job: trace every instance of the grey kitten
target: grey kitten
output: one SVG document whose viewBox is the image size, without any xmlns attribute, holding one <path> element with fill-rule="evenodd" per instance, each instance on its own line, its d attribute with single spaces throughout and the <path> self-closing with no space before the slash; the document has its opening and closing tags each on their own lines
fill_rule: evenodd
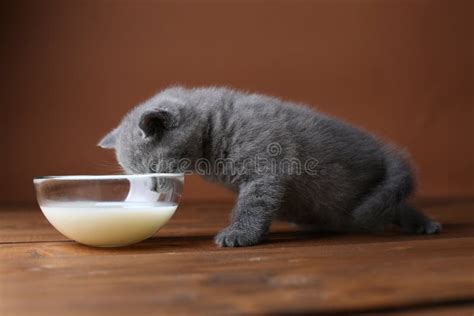
<svg viewBox="0 0 474 316">
<path fill-rule="evenodd" d="M 415 188 L 412 173 L 405 155 L 367 133 L 346 123 L 297 104 L 283 101 L 272 97 L 216 87 L 190 89 L 172 86 L 131 110 L 123 119 L 119 126 L 103 138 L 99 145 L 104 148 L 114 148 L 119 163 L 128 173 L 173 172 L 194 171 L 203 175 L 206 179 L 223 184 L 238 194 L 237 202 L 232 211 L 231 224 L 215 236 L 216 244 L 223 247 L 248 246 L 257 244 L 263 239 L 273 219 L 282 219 L 311 229 L 329 231 L 381 231 L 389 224 L 398 224 L 403 232 L 430 234 L 440 232 L 442 226 L 407 204 L 406 200 Z M 200 169 L 204 164 L 206 173 Z"/>
</svg>

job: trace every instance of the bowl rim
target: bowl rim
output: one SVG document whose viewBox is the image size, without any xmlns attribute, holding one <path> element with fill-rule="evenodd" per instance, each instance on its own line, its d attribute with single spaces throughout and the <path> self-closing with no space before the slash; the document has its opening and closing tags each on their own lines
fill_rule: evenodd
<svg viewBox="0 0 474 316">
<path fill-rule="evenodd" d="M 44 180 L 100 180 L 121 179 L 138 178 L 157 177 L 176 178 L 183 177 L 185 173 L 147 173 L 145 174 L 129 174 L 107 175 L 65 175 L 53 176 L 55 175 L 47 176 L 37 176 L 33 178 L 33 182 L 38 182 Z"/>
</svg>

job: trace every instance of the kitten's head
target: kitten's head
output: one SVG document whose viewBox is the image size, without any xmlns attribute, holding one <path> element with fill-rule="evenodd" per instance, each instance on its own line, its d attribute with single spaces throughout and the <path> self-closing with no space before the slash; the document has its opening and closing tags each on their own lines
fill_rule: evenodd
<svg viewBox="0 0 474 316">
<path fill-rule="evenodd" d="M 99 147 L 115 149 L 117 159 L 119 163 L 127 173 L 166 173 L 186 170 L 184 159 L 190 160 L 199 155 L 202 143 L 197 116 L 194 112 L 192 107 L 188 106 L 182 100 L 172 97 L 166 97 L 159 94 L 157 96 L 136 107 L 125 116 L 119 126 L 107 134 L 99 143 Z"/>
</svg>

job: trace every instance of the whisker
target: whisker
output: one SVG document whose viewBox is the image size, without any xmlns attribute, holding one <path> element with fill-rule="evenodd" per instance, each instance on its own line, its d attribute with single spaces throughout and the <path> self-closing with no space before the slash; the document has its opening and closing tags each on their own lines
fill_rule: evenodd
<svg viewBox="0 0 474 316">
<path fill-rule="evenodd" d="M 101 169 L 101 171 L 106 171 L 106 172 L 123 174 L 125 173 L 122 167 L 119 165 L 115 163 L 106 162 L 102 161 L 103 162 L 97 162 L 97 161 L 93 163 L 93 164 L 96 169 Z"/>
</svg>

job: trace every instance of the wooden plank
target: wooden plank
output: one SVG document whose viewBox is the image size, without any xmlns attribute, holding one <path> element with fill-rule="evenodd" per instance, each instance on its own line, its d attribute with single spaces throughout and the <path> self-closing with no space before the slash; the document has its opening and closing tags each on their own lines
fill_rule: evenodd
<svg viewBox="0 0 474 316">
<path fill-rule="evenodd" d="M 420 240 L 408 242 L 396 242 L 329 245 L 318 241 L 296 248 L 286 246 L 203 250 L 198 247 L 193 251 L 182 252 L 176 247 L 161 247 L 158 241 L 126 250 L 89 248 L 73 243 L 9 244 L 1 246 L 0 280 L 2 301 L 0 311 L 6 314 L 20 313 L 27 314 L 32 306 L 36 312 L 46 314 L 60 314 L 72 308 L 74 313 L 81 314 L 91 310 L 101 315 L 116 315 L 122 312 L 142 314 L 152 310 L 168 313 L 177 313 L 194 310 L 204 313 L 213 312 L 273 312 L 277 313 L 364 310 L 381 307 L 426 304 L 434 302 L 473 299 L 473 288 L 474 237 L 465 238 Z"/>
<path fill-rule="evenodd" d="M 370 312 L 370 314 L 397 316 L 463 316 L 470 316 L 474 315 L 474 302 L 452 302 L 444 305 L 420 306 L 413 306 L 408 308 L 400 308 L 392 310 L 385 310 Z M 367 315 L 367 313 L 363 315 Z"/>
<path fill-rule="evenodd" d="M 474 220 L 472 214 L 473 202 L 427 207 L 427 211 L 445 224 L 445 233 L 432 236 L 411 236 L 390 232 L 378 235 L 311 234 L 300 232 L 281 224 L 275 225 L 268 241 L 261 245 L 249 248 L 223 249 L 216 248 L 212 241 L 213 234 L 224 225 L 228 217 L 228 204 L 184 205 L 169 224 L 156 237 L 130 247 L 107 249 L 91 248 L 67 241 L 55 232 L 35 209 L 6 209 L 0 212 L 0 315 L 61 315 L 190 314 L 238 314 L 245 313 L 286 314 L 345 313 L 349 311 L 380 312 L 431 311 L 430 315 L 441 315 L 456 311 L 469 312 L 472 306 L 464 303 L 474 300 Z"/>
<path fill-rule="evenodd" d="M 0 206 L 0 243 L 62 241 L 68 240 L 53 228 L 47 221 L 37 206 L 12 207 Z M 232 204 L 228 203 L 205 203 L 193 204 L 187 203 L 179 206 L 178 211 L 168 224 L 159 232 L 157 236 L 212 236 L 226 225 Z M 474 217 L 472 213 L 474 206 L 474 201 L 444 203 L 440 205 L 429 203 L 423 208 L 426 213 L 441 221 L 444 227 L 444 231 L 441 237 L 465 236 L 474 234 Z M 278 223 L 272 226 L 272 232 L 293 231 L 297 230 L 283 223 Z M 423 238 L 415 236 L 407 236 L 388 232 L 385 236 L 402 239 Z M 306 238 L 307 234 L 296 233 L 295 238 Z M 353 240 L 354 236 L 348 236 L 347 241 Z M 375 236 L 364 236 L 369 240 Z M 291 234 L 286 238 L 292 238 Z M 365 238 L 360 236 L 356 238 Z"/>
</svg>

